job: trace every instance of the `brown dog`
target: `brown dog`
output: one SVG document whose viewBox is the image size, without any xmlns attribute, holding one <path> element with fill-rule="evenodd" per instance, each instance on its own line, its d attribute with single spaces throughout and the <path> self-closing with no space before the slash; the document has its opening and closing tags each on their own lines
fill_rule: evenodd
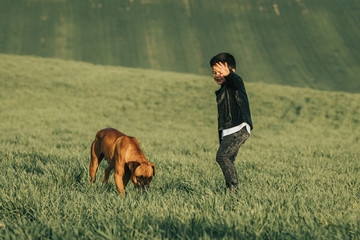
<svg viewBox="0 0 360 240">
<path fill-rule="evenodd" d="M 155 167 L 153 163 L 147 161 L 145 155 L 144 155 L 136 138 L 128 136 L 115 129 L 107 128 L 99 131 L 96 135 L 96 137 L 92 144 L 91 148 L 90 175 L 92 184 L 95 180 L 95 176 L 99 165 L 104 156 L 110 166 L 105 171 L 104 182 L 109 183 L 109 176 L 112 169 L 115 169 L 114 177 L 117 188 L 121 196 L 123 196 L 124 190 L 130 178 L 136 187 L 148 187 L 154 175 L 155 177 Z"/>
</svg>

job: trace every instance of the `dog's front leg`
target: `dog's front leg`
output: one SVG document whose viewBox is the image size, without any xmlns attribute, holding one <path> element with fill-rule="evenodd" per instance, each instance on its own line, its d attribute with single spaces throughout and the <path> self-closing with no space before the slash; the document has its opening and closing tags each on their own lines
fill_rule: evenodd
<svg viewBox="0 0 360 240">
<path fill-rule="evenodd" d="M 117 186 L 117 190 L 118 190 L 121 196 L 123 196 L 124 190 L 123 175 L 125 174 L 124 167 L 121 167 L 123 168 L 117 166 L 116 168 L 115 166 L 115 171 L 114 175 L 116 186 Z"/>
</svg>

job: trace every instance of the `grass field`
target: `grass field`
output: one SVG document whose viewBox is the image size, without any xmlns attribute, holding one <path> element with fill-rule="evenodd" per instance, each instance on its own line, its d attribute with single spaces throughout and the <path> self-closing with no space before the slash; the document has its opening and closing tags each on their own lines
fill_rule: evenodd
<svg viewBox="0 0 360 240">
<path fill-rule="evenodd" d="M 135 67 L 207 75 L 209 59 L 219 52 L 227 51 L 233 53 L 249 82 L 262 82 L 337 91 L 360 92 L 359 76 L 360 72 L 360 12 L 360 0 L 354 0 L 168 0 L 0 0 L 0 53 L 49 57 L 71 60 L 91 62 L 96 64 Z"/>
<path fill-rule="evenodd" d="M 331 92 L 258 83 L 246 83 L 253 117 L 254 129 L 250 138 L 241 149 L 236 161 L 239 174 L 241 192 L 226 195 L 221 171 L 215 160 L 217 147 L 216 110 L 214 92 L 217 88 L 211 77 L 150 70 L 93 65 L 86 63 L 41 58 L 0 55 L 0 239 L 237 239 L 360 239 L 360 184 L 359 179 L 360 95 L 341 92 Z M 156 165 L 158 171 L 147 194 L 136 191 L 130 184 L 125 197 L 119 197 L 112 176 L 108 188 L 101 183 L 106 163 L 101 163 L 95 184 L 90 186 L 88 172 L 90 145 L 97 131 L 105 127 L 113 127 L 138 138 L 146 157 Z"/>
</svg>

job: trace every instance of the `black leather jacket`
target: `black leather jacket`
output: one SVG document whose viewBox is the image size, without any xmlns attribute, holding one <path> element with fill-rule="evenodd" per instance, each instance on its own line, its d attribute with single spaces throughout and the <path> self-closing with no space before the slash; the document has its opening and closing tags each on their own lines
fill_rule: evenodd
<svg viewBox="0 0 360 240">
<path fill-rule="evenodd" d="M 234 127 L 244 122 L 248 123 L 252 129 L 253 129 L 248 98 L 243 81 L 240 76 L 236 74 L 230 69 L 230 74 L 224 78 L 227 80 L 222 84 L 220 89 L 215 92 L 216 96 L 218 112 L 218 129 L 220 134 L 222 130 Z"/>
</svg>

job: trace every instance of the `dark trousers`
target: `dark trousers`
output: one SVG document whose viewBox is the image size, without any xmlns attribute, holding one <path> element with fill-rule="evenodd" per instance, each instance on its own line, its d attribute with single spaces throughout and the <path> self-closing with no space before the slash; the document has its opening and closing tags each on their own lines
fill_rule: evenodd
<svg viewBox="0 0 360 240">
<path fill-rule="evenodd" d="M 248 139 L 250 135 L 246 129 L 246 127 L 244 127 L 239 131 L 230 135 L 225 136 L 220 143 L 219 149 L 218 149 L 216 157 L 216 161 L 220 166 L 224 175 L 227 187 L 229 188 L 233 186 L 238 186 L 238 177 L 234 162 L 239 150 L 240 146 Z"/>
</svg>

